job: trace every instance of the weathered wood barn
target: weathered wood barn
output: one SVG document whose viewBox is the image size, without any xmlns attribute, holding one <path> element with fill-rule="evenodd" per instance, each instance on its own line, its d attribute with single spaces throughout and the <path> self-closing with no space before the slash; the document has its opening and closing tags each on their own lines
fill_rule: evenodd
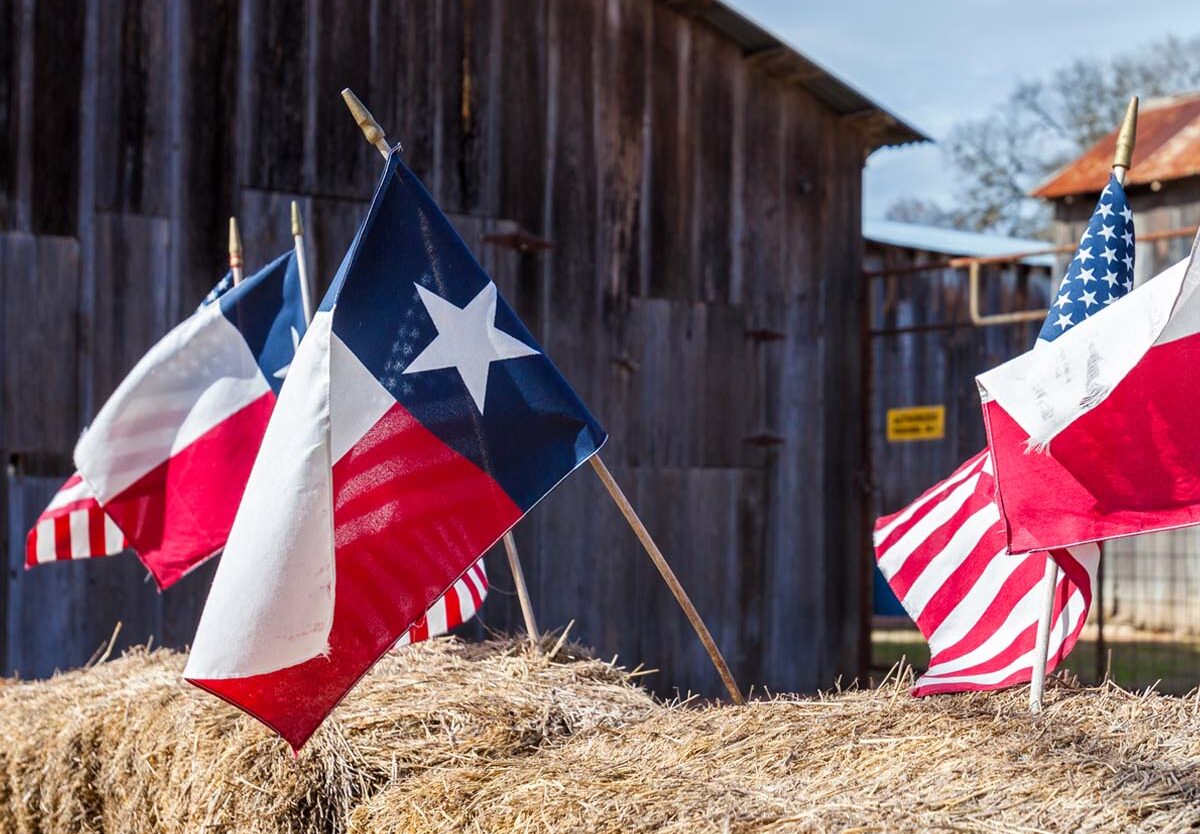
<svg viewBox="0 0 1200 834">
<path fill-rule="evenodd" d="M 1126 184 L 1137 235 L 1135 272 L 1139 283 L 1149 279 L 1188 254 L 1200 219 L 1200 92 L 1144 102 L 1138 120 L 1137 144 Z M 1195 528 L 1107 543 L 1103 591 L 1106 615 L 1110 622 L 1173 632 L 1200 634 L 1200 533 Z M 1115 130 L 1068 164 L 1033 193 L 1053 202 L 1056 242 L 1062 245 L 1076 244 L 1107 178 L 1116 139 Z"/>
<path fill-rule="evenodd" d="M 872 149 L 925 137 L 716 0 L 418 0 L 353 4 L 227 0 L 196 2 L 0 0 L 0 296 L 3 300 L 1 443 L 8 468 L 1 501 L 8 565 L 0 595 L 0 667 L 29 676 L 84 662 L 122 620 L 119 646 L 148 641 L 183 647 L 191 637 L 213 568 L 210 564 L 160 596 L 132 555 L 21 570 L 24 532 L 67 474 L 77 436 L 127 370 L 223 274 L 226 217 L 239 215 L 252 269 L 289 246 L 288 203 L 298 199 L 310 230 L 310 263 L 323 290 L 366 208 L 381 162 L 346 113 L 338 91 L 351 86 L 368 104 L 530 327 L 612 434 L 604 457 L 643 514 L 744 684 L 807 690 L 859 669 L 864 583 L 862 376 L 861 170 Z M 658 687 L 721 691 L 700 645 L 597 480 L 584 469 L 553 493 L 515 530 L 541 625 L 562 628 L 606 654 L 659 669 Z M 507 567 L 498 557 L 489 566 L 495 589 L 481 617 L 487 628 L 514 629 L 520 624 Z"/>
</svg>

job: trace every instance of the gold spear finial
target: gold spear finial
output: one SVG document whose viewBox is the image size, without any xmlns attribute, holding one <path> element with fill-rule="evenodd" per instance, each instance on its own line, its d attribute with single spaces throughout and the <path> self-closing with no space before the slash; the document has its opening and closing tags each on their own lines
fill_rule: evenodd
<svg viewBox="0 0 1200 834">
<path fill-rule="evenodd" d="M 231 268 L 240 268 L 243 263 L 243 249 L 236 217 L 231 216 L 229 220 L 229 263 Z"/>
<path fill-rule="evenodd" d="M 359 126 L 367 140 L 379 150 L 386 158 L 390 154 L 390 149 L 386 141 L 384 132 L 372 115 L 350 88 L 344 88 L 341 94 L 354 119 Z"/>
<path fill-rule="evenodd" d="M 294 200 L 291 203 L 291 232 L 293 237 L 298 237 L 303 235 L 303 224 L 298 202 Z"/>
<path fill-rule="evenodd" d="M 1113 162 L 1113 166 L 1127 169 L 1131 168 L 1132 158 L 1136 142 L 1136 128 L 1139 100 L 1137 96 L 1133 96 L 1130 100 L 1120 129 L 1117 138 Z"/>
</svg>

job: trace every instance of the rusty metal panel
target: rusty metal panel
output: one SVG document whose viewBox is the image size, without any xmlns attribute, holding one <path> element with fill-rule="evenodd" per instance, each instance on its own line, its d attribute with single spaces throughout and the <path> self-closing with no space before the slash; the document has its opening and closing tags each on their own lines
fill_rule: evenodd
<svg viewBox="0 0 1200 834">
<path fill-rule="evenodd" d="M 1137 143 L 1126 181 L 1126 187 L 1185 178 L 1200 174 L 1200 95 L 1195 95 L 1158 106 L 1147 106 L 1142 108 L 1137 125 Z M 1032 192 L 1032 196 L 1053 199 L 1075 195 L 1099 193 L 1108 181 L 1118 134 L 1115 129 L 1084 153 L 1055 174 L 1050 180 Z"/>
</svg>

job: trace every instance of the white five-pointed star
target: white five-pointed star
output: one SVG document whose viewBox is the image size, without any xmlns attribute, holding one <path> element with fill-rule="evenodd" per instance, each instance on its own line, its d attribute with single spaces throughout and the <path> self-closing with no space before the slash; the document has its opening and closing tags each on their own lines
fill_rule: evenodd
<svg viewBox="0 0 1200 834">
<path fill-rule="evenodd" d="M 1111 240 L 1115 235 L 1115 226 L 1103 225 L 1099 233 L 1107 241 Z"/>
<path fill-rule="evenodd" d="M 1126 222 L 1132 221 L 1133 214 L 1127 205 L 1119 212 Z"/>
<path fill-rule="evenodd" d="M 1064 330 L 1072 324 L 1071 318 L 1069 315 L 1059 314 L 1058 319 L 1053 323 L 1057 326 Z"/>
<path fill-rule="evenodd" d="M 1118 258 L 1117 257 L 1115 249 L 1107 247 L 1105 247 L 1102 256 L 1109 265 Z"/>
<path fill-rule="evenodd" d="M 1080 261 L 1081 263 L 1085 263 L 1094 256 L 1092 254 L 1088 249 L 1081 247 L 1074 259 Z"/>
<path fill-rule="evenodd" d="M 1097 206 L 1097 210 L 1101 215 L 1102 217 L 1106 219 L 1112 215 L 1113 211 L 1110 205 L 1105 203 L 1101 203 Z"/>
<path fill-rule="evenodd" d="M 1097 303 L 1095 297 L 1095 291 L 1086 291 L 1081 294 L 1080 300 L 1085 303 L 1087 308 L 1089 308 Z"/>
<path fill-rule="evenodd" d="M 1126 246 L 1133 246 L 1133 233 L 1127 229 L 1121 236 Z"/>
<path fill-rule="evenodd" d="M 415 286 L 437 332 L 437 337 L 402 371 L 404 375 L 448 368 L 456 369 L 481 415 L 484 410 L 489 370 L 492 362 L 533 355 L 539 352 L 518 339 L 496 328 L 497 294 L 495 285 L 489 282 L 464 308 L 460 308 L 419 284 Z"/>
<path fill-rule="evenodd" d="M 1078 278 L 1082 284 L 1086 287 L 1089 282 L 1096 280 L 1093 269 L 1081 269 L 1079 273 Z"/>
<path fill-rule="evenodd" d="M 300 337 L 297 330 L 294 326 L 290 328 L 293 344 L 293 350 L 292 359 L 285 365 L 274 372 L 273 377 L 280 379 L 285 379 L 287 374 L 294 359 L 295 353 L 298 348 Z"/>
<path fill-rule="evenodd" d="M 1116 273 L 1109 268 L 1101 278 L 1109 285 L 1110 289 L 1118 283 L 1117 278 L 1118 277 Z"/>
<path fill-rule="evenodd" d="M 1065 292 L 1058 296 L 1053 306 L 1057 306 L 1060 310 L 1072 301 L 1067 293 Z"/>
</svg>

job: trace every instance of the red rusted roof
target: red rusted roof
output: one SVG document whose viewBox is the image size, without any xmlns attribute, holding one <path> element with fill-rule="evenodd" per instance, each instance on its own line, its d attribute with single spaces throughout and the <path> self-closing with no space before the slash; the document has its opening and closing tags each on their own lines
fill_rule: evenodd
<svg viewBox="0 0 1200 834">
<path fill-rule="evenodd" d="M 1139 113 L 1135 151 L 1126 182 L 1128 186 L 1179 179 L 1200 174 L 1200 92 L 1145 105 Z M 1086 152 L 1060 170 L 1048 181 L 1032 192 L 1034 197 L 1055 198 L 1100 192 L 1107 182 L 1115 149 L 1117 130 L 1101 139 Z"/>
</svg>

